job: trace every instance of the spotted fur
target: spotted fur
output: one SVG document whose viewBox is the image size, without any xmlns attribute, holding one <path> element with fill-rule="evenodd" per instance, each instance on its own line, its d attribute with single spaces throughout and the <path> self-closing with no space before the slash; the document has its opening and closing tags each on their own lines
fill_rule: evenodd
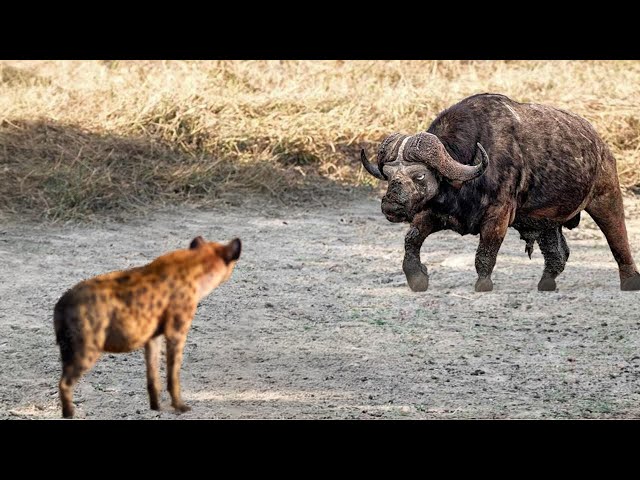
<svg viewBox="0 0 640 480">
<path fill-rule="evenodd" d="M 241 248 L 240 240 L 236 239 L 226 245 L 206 241 L 201 237 L 195 237 L 188 249 L 170 252 L 144 266 L 105 274 L 80 282 L 62 296 L 54 307 L 54 324 L 57 342 L 60 349 L 63 373 L 59 385 L 63 417 L 73 417 L 72 389 L 79 378 L 95 364 L 102 352 L 122 353 L 144 348 L 147 367 L 147 383 L 151 409 L 159 409 L 159 381 L 158 374 L 159 338 L 165 336 L 167 351 L 167 379 L 173 407 L 179 411 L 189 410 L 181 398 L 179 375 L 184 344 L 199 301 L 219 285 L 228 280 L 239 257 Z"/>
</svg>

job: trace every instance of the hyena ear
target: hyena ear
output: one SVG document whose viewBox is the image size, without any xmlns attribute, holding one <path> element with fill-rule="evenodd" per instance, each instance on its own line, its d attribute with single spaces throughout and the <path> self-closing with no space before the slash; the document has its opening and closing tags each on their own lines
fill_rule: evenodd
<svg viewBox="0 0 640 480">
<path fill-rule="evenodd" d="M 205 244 L 206 243 L 202 236 L 198 236 L 191 241 L 189 249 L 195 249 Z"/>
<path fill-rule="evenodd" d="M 237 261 L 240 256 L 241 250 L 241 242 L 238 237 L 230 242 L 225 247 L 222 255 L 225 263 L 229 264 L 232 261 Z"/>
</svg>

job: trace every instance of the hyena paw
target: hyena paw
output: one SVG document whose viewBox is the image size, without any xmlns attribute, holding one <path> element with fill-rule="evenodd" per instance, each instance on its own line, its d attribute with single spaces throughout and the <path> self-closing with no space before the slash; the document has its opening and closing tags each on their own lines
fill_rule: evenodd
<svg viewBox="0 0 640 480">
<path fill-rule="evenodd" d="M 476 283 L 475 286 L 475 291 L 478 292 L 489 292 L 493 290 L 493 283 L 491 279 L 489 278 L 479 278 Z"/>
<path fill-rule="evenodd" d="M 192 408 L 186 405 L 187 404 L 181 403 L 183 404 L 173 405 L 173 406 L 177 413 L 184 413 L 190 411 L 191 409 Z"/>
</svg>

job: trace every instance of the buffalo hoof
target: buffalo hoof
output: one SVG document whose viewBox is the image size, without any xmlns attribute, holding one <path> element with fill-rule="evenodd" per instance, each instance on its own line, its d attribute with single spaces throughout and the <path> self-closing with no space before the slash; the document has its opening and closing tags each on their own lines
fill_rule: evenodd
<svg viewBox="0 0 640 480">
<path fill-rule="evenodd" d="M 404 261 L 403 264 L 403 270 L 407 279 L 408 284 L 411 290 L 415 292 L 422 292 L 427 290 L 429 282 L 427 267 L 420 263 Z"/>
<path fill-rule="evenodd" d="M 538 290 L 541 291 L 555 291 L 557 287 L 556 282 L 554 279 L 550 278 L 545 278 L 541 279 L 538 285 Z"/>
<path fill-rule="evenodd" d="M 493 290 L 493 283 L 491 279 L 489 278 L 481 278 L 483 279 L 478 279 L 475 285 L 475 291 L 478 292 L 488 292 Z"/>
<path fill-rule="evenodd" d="M 407 275 L 407 279 L 410 289 L 415 292 L 422 292 L 428 289 L 429 280 L 427 275 L 419 274 L 415 274 L 411 275 Z"/>
<path fill-rule="evenodd" d="M 628 278 L 621 281 L 621 291 L 636 291 L 640 290 L 640 273 L 632 277 Z"/>
</svg>

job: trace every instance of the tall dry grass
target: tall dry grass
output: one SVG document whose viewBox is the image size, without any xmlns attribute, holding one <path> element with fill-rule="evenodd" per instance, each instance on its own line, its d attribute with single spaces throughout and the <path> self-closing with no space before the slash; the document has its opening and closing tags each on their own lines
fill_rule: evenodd
<svg viewBox="0 0 640 480">
<path fill-rule="evenodd" d="M 358 164 L 358 149 L 365 145 L 373 156 L 377 142 L 393 131 L 413 132 L 426 128 L 438 112 L 468 95 L 481 92 L 503 93 L 516 100 L 547 103 L 574 111 L 592 121 L 618 158 L 621 181 L 626 189 L 640 186 L 640 61 L 140 61 L 3 61 L 0 68 L 0 212 L 26 214 L 52 219 L 86 218 L 98 213 L 131 211 L 166 202 L 209 204 L 231 194 L 261 193 L 288 203 L 336 192 L 338 187 L 374 184 Z"/>
</svg>

